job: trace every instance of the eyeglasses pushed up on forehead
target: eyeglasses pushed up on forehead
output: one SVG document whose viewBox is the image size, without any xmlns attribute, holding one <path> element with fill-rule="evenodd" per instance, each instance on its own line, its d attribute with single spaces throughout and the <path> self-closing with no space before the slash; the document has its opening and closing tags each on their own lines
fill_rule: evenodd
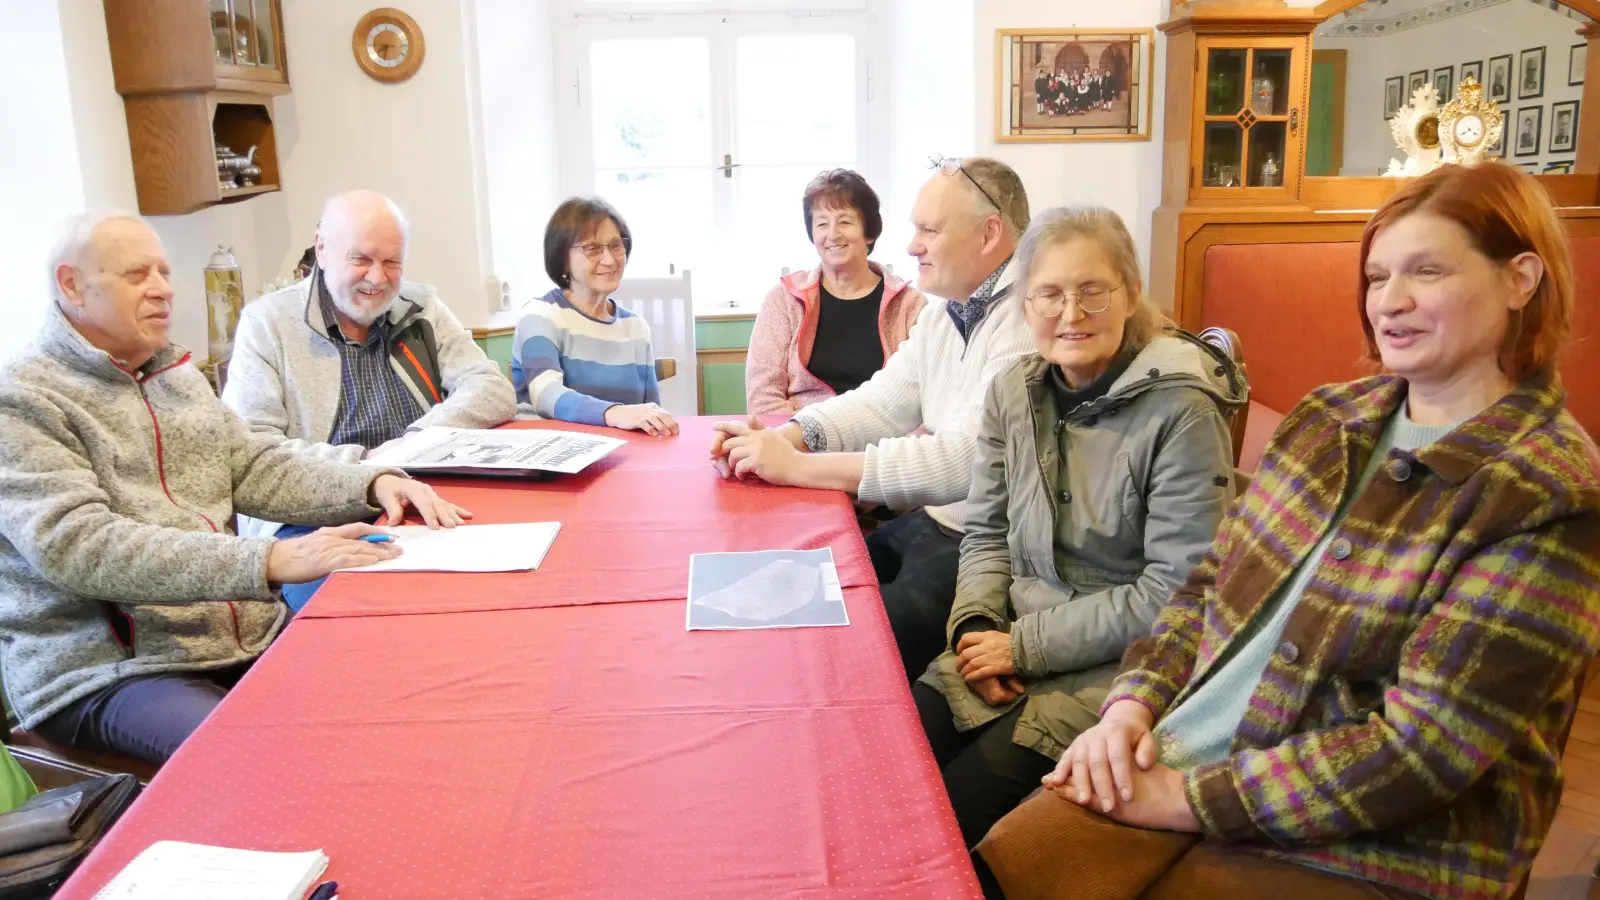
<svg viewBox="0 0 1600 900">
<path fill-rule="evenodd" d="M 1047 319 L 1059 317 L 1063 314 L 1069 301 L 1076 301 L 1081 311 L 1089 315 L 1098 314 L 1109 308 L 1112 295 L 1124 286 L 1107 287 L 1099 284 L 1081 285 L 1078 291 L 1065 291 L 1053 285 L 1046 285 L 1024 297 L 1037 315 Z"/>
<path fill-rule="evenodd" d="M 963 166 L 961 158 L 949 158 L 936 153 L 929 157 L 929 168 L 937 169 L 944 175 L 953 176 L 959 172 L 981 193 L 996 210 L 1003 213 L 1001 206 L 990 194 Z"/>
<path fill-rule="evenodd" d="M 609 243 L 587 242 L 574 245 L 574 248 L 578 250 L 591 262 L 599 262 L 604 252 L 609 251 L 615 260 L 624 260 L 627 255 L 627 246 L 620 238 Z"/>
</svg>

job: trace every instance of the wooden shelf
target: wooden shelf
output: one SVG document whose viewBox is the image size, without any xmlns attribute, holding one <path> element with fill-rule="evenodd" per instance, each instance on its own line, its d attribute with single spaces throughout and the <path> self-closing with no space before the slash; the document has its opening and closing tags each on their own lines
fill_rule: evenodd
<svg viewBox="0 0 1600 900">
<path fill-rule="evenodd" d="M 281 189 L 271 99 L 289 92 L 279 0 L 103 0 L 116 87 L 124 100 L 140 212 L 149 215 L 176 215 Z M 218 141 L 241 156 L 256 146 L 255 164 L 261 169 L 260 183 L 253 188 L 220 188 L 214 147 Z M 220 58 L 242 37 L 228 28 L 246 28 L 246 38 L 270 64 L 241 66 Z M 249 12 L 259 13 L 253 23 Z"/>
</svg>

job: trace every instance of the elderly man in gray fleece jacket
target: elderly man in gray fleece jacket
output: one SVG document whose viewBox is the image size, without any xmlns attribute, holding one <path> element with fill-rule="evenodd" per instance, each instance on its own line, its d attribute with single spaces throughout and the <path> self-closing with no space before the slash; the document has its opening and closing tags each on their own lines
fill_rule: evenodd
<svg viewBox="0 0 1600 900">
<path fill-rule="evenodd" d="M 395 472 L 297 454 L 270 437 L 253 435 L 218 401 L 184 349 L 170 344 L 171 270 L 157 235 L 137 216 L 117 215 L 76 220 L 50 260 L 53 302 L 35 342 L 0 370 L 0 641 L 4 689 L 22 725 L 54 741 L 161 762 L 197 727 L 247 665 L 269 645 L 288 617 L 273 585 L 391 558 L 399 549 L 361 541 L 377 528 L 357 523 L 286 541 L 237 537 L 230 530 L 235 511 L 311 525 L 351 522 L 382 511 L 397 521 L 408 502 L 432 525 L 454 526 L 467 514 Z"/>
</svg>

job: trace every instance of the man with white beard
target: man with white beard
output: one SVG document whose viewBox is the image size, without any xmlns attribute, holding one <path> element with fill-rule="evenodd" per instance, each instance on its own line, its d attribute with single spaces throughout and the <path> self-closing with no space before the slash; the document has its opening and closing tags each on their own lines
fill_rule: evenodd
<svg viewBox="0 0 1600 900">
<path fill-rule="evenodd" d="M 409 234 L 409 222 L 394 203 L 373 191 L 356 191 L 333 197 L 324 208 L 315 243 L 316 264 L 306 279 L 248 305 L 241 316 L 222 399 L 256 432 L 276 434 L 304 452 L 347 461 L 359 460 L 371 449 L 428 425 L 489 429 L 515 415 L 515 398 L 509 382 L 430 287 L 401 281 Z"/>
<path fill-rule="evenodd" d="M 372 449 L 422 427 L 492 428 L 515 416 L 515 397 L 511 384 L 429 286 L 401 281 L 410 232 L 407 218 L 390 199 L 371 191 L 353 191 L 329 199 L 319 222 L 315 244 L 316 262 L 307 278 L 244 307 L 222 397 L 254 433 L 276 436 L 295 450 L 328 459 L 356 462 Z M 316 586 L 288 585 L 284 599 L 297 610 Z M 241 521 L 241 532 L 268 535 L 280 529 L 274 522 Z"/>
</svg>

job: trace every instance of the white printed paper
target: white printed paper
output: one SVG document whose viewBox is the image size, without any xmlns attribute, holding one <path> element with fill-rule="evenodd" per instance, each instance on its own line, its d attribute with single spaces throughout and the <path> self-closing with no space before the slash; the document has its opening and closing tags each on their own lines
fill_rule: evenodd
<svg viewBox="0 0 1600 900">
<path fill-rule="evenodd" d="M 320 850 L 301 853 L 270 853 L 161 840 L 147 848 L 93 898 L 98 900 L 301 900 L 326 869 L 329 860 Z"/>
<path fill-rule="evenodd" d="M 425 526 L 399 526 L 387 529 L 404 552 L 396 558 L 344 571 L 359 572 L 428 571 L 443 572 L 505 572 L 534 570 L 539 566 L 559 532 L 560 523 L 540 523 L 461 525 L 451 529 L 430 529 Z"/>
<path fill-rule="evenodd" d="M 481 430 L 435 427 L 421 429 L 375 451 L 362 462 L 370 465 L 395 467 L 410 471 L 463 472 L 486 469 L 491 472 L 541 471 L 574 474 L 625 444 L 621 439 L 583 433 L 550 430 L 512 429 Z"/>
<path fill-rule="evenodd" d="M 849 625 L 849 620 L 831 550 L 697 554 L 691 557 L 686 622 L 687 630 L 728 630 Z"/>
</svg>

